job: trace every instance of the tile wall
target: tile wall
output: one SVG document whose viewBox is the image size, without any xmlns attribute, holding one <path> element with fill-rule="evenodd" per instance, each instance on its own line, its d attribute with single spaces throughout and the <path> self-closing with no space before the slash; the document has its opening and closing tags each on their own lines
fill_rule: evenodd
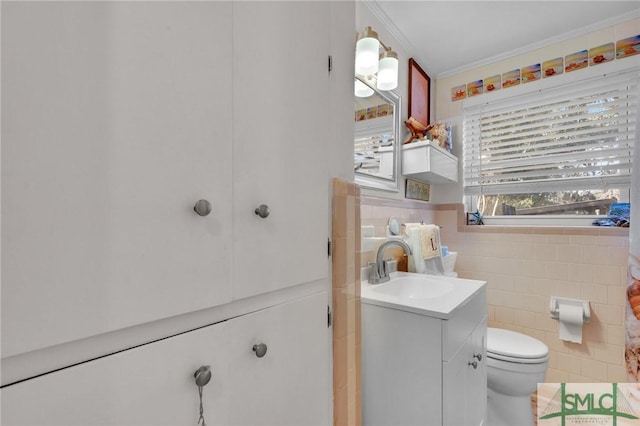
<svg viewBox="0 0 640 426">
<path fill-rule="evenodd" d="M 386 234 L 386 228 L 390 217 L 395 217 L 401 224 L 406 223 L 418 223 L 422 221 L 425 223 L 433 223 L 435 218 L 436 211 L 434 206 L 428 204 L 423 202 L 416 202 L 408 200 L 398 200 L 369 197 L 361 197 L 361 221 L 362 225 L 375 226 L 375 237 L 384 237 Z M 362 251 L 361 263 L 364 267 L 370 262 L 375 262 L 375 251 Z M 387 255 L 399 261 L 404 253 L 400 247 L 390 247 Z"/>
<path fill-rule="evenodd" d="M 360 356 L 361 352 L 360 315 L 360 194 L 358 185 L 334 178 L 332 201 L 332 244 L 333 248 L 332 269 L 333 347 L 334 426 L 357 426 L 361 424 L 361 371 Z"/>
<path fill-rule="evenodd" d="M 440 206 L 435 218 L 445 225 L 443 235 L 452 250 L 458 251 L 456 270 L 460 277 L 486 280 L 488 284 L 488 326 L 504 328 L 524 333 L 540 339 L 550 348 L 551 354 L 546 382 L 626 382 L 626 370 L 624 365 L 626 282 L 629 243 L 628 228 L 593 228 L 471 227 L 464 227 L 462 210 L 451 206 Z M 551 295 L 590 301 L 591 321 L 583 326 L 583 344 L 570 343 L 559 339 L 558 321 L 551 318 L 549 311 Z"/>
<path fill-rule="evenodd" d="M 550 346 L 551 355 L 546 382 L 627 382 L 624 361 L 625 330 L 624 325 L 626 278 L 629 242 L 628 229 L 620 228 L 512 227 L 464 226 L 462 205 L 454 204 L 443 205 L 409 202 L 403 208 L 400 201 L 388 206 L 378 199 L 361 198 L 361 224 L 384 228 L 389 216 L 393 215 L 401 222 L 430 221 L 441 226 L 442 243 L 449 246 L 449 250 L 458 252 L 456 270 L 461 278 L 479 279 L 488 281 L 488 314 L 489 326 L 510 329 L 536 337 Z M 557 322 L 548 314 L 551 295 L 590 300 L 591 322 L 583 327 L 583 344 L 568 343 L 559 339 Z M 360 258 L 365 263 L 372 255 L 364 252 Z"/>
</svg>

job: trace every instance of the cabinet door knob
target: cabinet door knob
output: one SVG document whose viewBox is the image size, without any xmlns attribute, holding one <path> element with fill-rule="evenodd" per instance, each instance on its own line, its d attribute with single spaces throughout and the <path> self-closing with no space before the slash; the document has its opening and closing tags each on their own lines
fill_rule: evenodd
<svg viewBox="0 0 640 426">
<path fill-rule="evenodd" d="M 270 212 L 270 208 L 266 205 L 265 204 L 261 204 L 258 208 L 255 209 L 255 214 L 261 217 L 261 218 L 265 218 L 269 216 Z"/>
<path fill-rule="evenodd" d="M 212 207 L 211 203 L 207 200 L 201 199 L 202 200 L 198 200 L 194 207 L 194 211 L 199 215 L 201 216 L 205 216 L 209 215 L 212 211 Z"/>
<path fill-rule="evenodd" d="M 472 361 L 468 362 L 468 365 L 470 365 L 475 369 L 477 369 L 478 365 L 477 361 L 473 360 L 475 361 Z"/>
<path fill-rule="evenodd" d="M 202 426 L 205 426 L 206 424 L 204 417 L 203 391 L 203 387 L 208 384 L 211 378 L 211 367 L 203 365 L 194 372 L 195 383 L 198 388 L 199 400 L 199 416 L 198 425 L 202 424 Z"/>
<path fill-rule="evenodd" d="M 196 370 L 194 374 L 195 382 L 198 387 L 202 387 L 209 383 L 212 375 L 210 366 L 202 366 Z"/>
<path fill-rule="evenodd" d="M 267 345 L 263 343 L 258 343 L 260 344 L 256 344 L 253 346 L 253 350 L 258 358 L 261 358 L 265 356 L 267 352 Z"/>
<path fill-rule="evenodd" d="M 481 361 L 482 359 L 482 354 L 474 354 L 473 356 L 475 359 L 476 357 L 478 361 Z"/>
</svg>

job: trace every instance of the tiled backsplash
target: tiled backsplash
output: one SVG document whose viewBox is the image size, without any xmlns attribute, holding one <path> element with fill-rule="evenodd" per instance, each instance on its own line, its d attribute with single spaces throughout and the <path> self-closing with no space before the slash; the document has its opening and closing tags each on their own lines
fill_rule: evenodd
<svg viewBox="0 0 640 426">
<path fill-rule="evenodd" d="M 401 224 L 406 223 L 418 223 L 422 221 L 425 223 L 433 223 L 436 211 L 432 205 L 420 202 L 384 199 L 369 197 L 361 197 L 361 221 L 362 225 L 375 226 L 375 237 L 384 237 L 386 234 L 386 228 L 390 217 L 396 217 Z M 365 266 L 369 263 L 375 260 L 375 251 L 362 252 L 361 261 L 361 265 Z M 393 247 L 389 249 L 388 255 L 397 260 L 404 254 L 403 250 L 398 247 Z"/>
<path fill-rule="evenodd" d="M 361 201 L 361 224 L 376 226 L 376 235 L 384 236 L 387 219 L 393 215 L 401 222 L 417 222 L 434 223 L 441 226 L 442 243 L 449 246 L 449 250 L 458 252 L 456 270 L 461 278 L 478 279 L 488 281 L 488 314 L 489 326 L 513 330 L 538 338 L 549 346 L 551 353 L 546 382 L 627 382 L 624 361 L 625 330 L 624 321 L 626 274 L 629 244 L 628 229 L 618 228 L 600 228 L 464 226 L 462 205 L 434 205 L 422 203 L 394 201 L 388 203 L 379 199 L 363 197 Z M 592 313 L 590 323 L 584 325 L 582 345 L 559 340 L 557 320 L 552 319 L 548 310 L 551 295 L 590 300 Z M 364 266 L 371 257 L 371 253 L 363 253 L 361 258 Z"/>
</svg>

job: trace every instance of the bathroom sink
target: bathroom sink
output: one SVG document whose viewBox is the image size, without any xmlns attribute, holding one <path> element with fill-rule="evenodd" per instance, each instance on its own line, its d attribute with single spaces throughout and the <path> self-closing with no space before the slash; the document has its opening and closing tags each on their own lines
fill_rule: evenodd
<svg viewBox="0 0 640 426">
<path fill-rule="evenodd" d="M 454 290 L 454 284 L 448 281 L 429 279 L 424 279 L 425 275 L 419 274 L 403 275 L 394 277 L 389 282 L 373 286 L 371 290 L 375 293 L 399 298 L 420 299 L 429 299 L 442 297 L 448 293 Z"/>
<path fill-rule="evenodd" d="M 403 272 L 395 272 L 390 275 L 391 279 L 387 282 L 380 284 L 373 284 L 363 281 L 361 287 L 361 303 L 383 306 L 429 316 L 445 319 L 449 319 L 455 311 L 465 305 L 468 300 L 486 284 L 484 281 L 471 280 L 451 277 Z"/>
</svg>

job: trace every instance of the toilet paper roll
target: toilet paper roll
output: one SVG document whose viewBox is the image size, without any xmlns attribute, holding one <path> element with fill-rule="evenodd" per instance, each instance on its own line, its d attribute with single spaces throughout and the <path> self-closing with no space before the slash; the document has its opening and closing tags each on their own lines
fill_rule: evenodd
<svg viewBox="0 0 640 426">
<path fill-rule="evenodd" d="M 575 343 L 582 343 L 582 332 L 584 320 L 583 313 L 583 306 L 578 304 L 564 303 L 559 303 L 559 336 L 561 340 L 563 340 Z"/>
</svg>

